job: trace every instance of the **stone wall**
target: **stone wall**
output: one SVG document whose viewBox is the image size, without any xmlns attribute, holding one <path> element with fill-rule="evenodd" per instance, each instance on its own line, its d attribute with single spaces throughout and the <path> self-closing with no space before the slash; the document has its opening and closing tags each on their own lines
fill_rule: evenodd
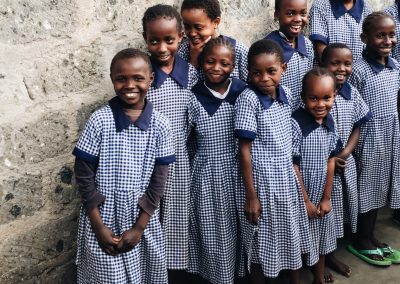
<svg viewBox="0 0 400 284">
<path fill-rule="evenodd" d="M 142 37 L 141 18 L 146 8 L 160 2 L 179 6 L 181 1 L 123 0 L 0 0 L 0 121 L 0 283 L 75 283 L 74 255 L 76 247 L 75 240 L 79 203 L 73 179 L 73 158 L 71 152 L 90 113 L 111 98 L 113 93 L 108 71 L 111 58 L 119 50 L 130 46 L 144 48 Z M 273 20 L 273 1 L 261 0 L 222 0 L 223 16 L 220 31 L 248 44 L 275 28 Z M 381 8 L 386 1 L 369 0 L 375 8 Z"/>
</svg>

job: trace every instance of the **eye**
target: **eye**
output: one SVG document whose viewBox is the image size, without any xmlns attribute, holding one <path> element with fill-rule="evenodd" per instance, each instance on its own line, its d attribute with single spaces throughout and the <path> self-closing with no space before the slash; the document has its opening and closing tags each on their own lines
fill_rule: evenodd
<svg viewBox="0 0 400 284">
<path fill-rule="evenodd" d="M 173 44 L 175 42 L 175 38 L 171 37 L 168 37 L 166 40 L 167 44 Z"/>
<path fill-rule="evenodd" d="M 306 17 L 307 15 L 307 11 L 301 11 L 301 14 L 299 14 L 303 17 Z"/>
<path fill-rule="evenodd" d="M 196 25 L 193 27 L 197 30 L 202 30 L 203 28 L 203 26 L 201 25 Z"/>
<path fill-rule="evenodd" d="M 115 81 L 121 83 L 126 81 L 126 78 L 122 76 L 117 76 L 115 79 Z"/>
<path fill-rule="evenodd" d="M 134 79 L 134 81 L 139 82 L 141 82 L 145 80 L 145 78 L 141 76 L 136 76 L 132 79 Z"/>
<path fill-rule="evenodd" d="M 153 39 L 149 41 L 151 45 L 157 45 L 158 44 L 158 40 L 153 40 Z"/>
<path fill-rule="evenodd" d="M 294 14 L 294 11 L 292 10 L 288 10 L 290 11 L 287 11 L 286 15 L 291 16 L 295 15 Z"/>
</svg>

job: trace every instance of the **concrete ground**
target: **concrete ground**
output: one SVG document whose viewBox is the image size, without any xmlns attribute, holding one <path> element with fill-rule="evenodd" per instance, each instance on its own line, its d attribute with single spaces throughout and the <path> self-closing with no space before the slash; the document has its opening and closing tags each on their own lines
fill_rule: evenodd
<svg viewBox="0 0 400 284">
<path fill-rule="evenodd" d="M 334 284 L 400 284 L 400 264 L 387 267 L 379 267 L 371 265 L 361 260 L 346 250 L 346 246 L 351 240 L 351 236 L 348 236 L 338 243 L 338 249 L 335 256 L 347 264 L 351 266 L 352 270 L 351 278 L 347 278 L 334 272 L 332 272 L 335 278 Z M 391 218 L 392 210 L 386 208 L 381 210 L 380 210 L 375 232 L 377 238 L 381 241 L 389 244 L 394 248 L 400 249 L 400 226 L 394 223 Z M 205 284 L 208 282 L 196 277 L 185 275 L 176 284 Z M 309 284 L 312 283 L 312 274 L 308 269 L 303 269 L 301 275 L 301 283 Z M 268 284 L 280 284 L 287 283 L 287 277 L 283 276 L 268 282 Z M 246 284 L 250 282 L 246 279 L 242 279 L 235 284 Z"/>
</svg>

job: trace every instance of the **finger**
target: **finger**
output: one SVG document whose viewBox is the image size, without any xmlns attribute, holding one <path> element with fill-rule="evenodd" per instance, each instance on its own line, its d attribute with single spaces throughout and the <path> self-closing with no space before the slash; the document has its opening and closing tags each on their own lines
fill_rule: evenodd
<svg viewBox="0 0 400 284">
<path fill-rule="evenodd" d="M 252 215 L 251 213 L 252 223 L 254 224 L 258 224 L 258 218 L 257 214 L 253 213 Z"/>
<path fill-rule="evenodd" d="M 205 44 L 209 41 L 210 41 L 212 37 L 210 36 L 204 41 L 204 45 Z"/>
</svg>

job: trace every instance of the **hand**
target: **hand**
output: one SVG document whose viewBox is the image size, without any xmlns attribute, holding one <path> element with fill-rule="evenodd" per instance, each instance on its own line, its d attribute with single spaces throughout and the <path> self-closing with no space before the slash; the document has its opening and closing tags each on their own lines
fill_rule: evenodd
<svg viewBox="0 0 400 284">
<path fill-rule="evenodd" d="M 120 237 L 121 238 L 119 243 L 118 244 L 117 249 L 119 253 L 122 253 L 127 252 L 131 250 L 140 242 L 143 232 L 143 230 L 138 228 L 137 226 L 133 226 L 132 228 L 124 232 Z"/>
<path fill-rule="evenodd" d="M 307 212 L 309 219 L 313 219 L 318 217 L 320 212 L 314 204 L 309 200 L 305 203 L 307 211 Z"/>
<path fill-rule="evenodd" d="M 100 247 L 101 247 L 104 252 L 109 255 L 115 256 L 118 254 L 117 247 L 118 244 L 120 240 L 114 233 L 114 232 L 104 225 L 102 225 L 95 228 L 93 228 L 95 234 Z"/>
<path fill-rule="evenodd" d="M 261 213 L 261 207 L 260 202 L 257 196 L 256 196 L 252 198 L 246 198 L 246 200 L 244 208 L 246 218 L 250 223 L 254 224 L 258 224 L 258 220 Z"/>
<path fill-rule="evenodd" d="M 206 43 L 210 40 L 211 40 L 211 36 L 210 35 L 207 39 L 196 44 L 194 44 L 189 40 L 190 58 L 189 60 L 192 65 L 197 68 L 198 66 L 198 59 Z"/>
<path fill-rule="evenodd" d="M 345 170 L 345 168 L 347 165 L 347 160 L 339 157 L 338 155 L 336 158 L 335 156 L 335 168 L 336 172 L 341 173 Z"/>
<path fill-rule="evenodd" d="M 320 212 L 319 217 L 323 217 L 332 210 L 331 203 L 330 199 L 324 198 L 323 198 L 318 205 L 318 207 L 317 207 Z"/>
</svg>

